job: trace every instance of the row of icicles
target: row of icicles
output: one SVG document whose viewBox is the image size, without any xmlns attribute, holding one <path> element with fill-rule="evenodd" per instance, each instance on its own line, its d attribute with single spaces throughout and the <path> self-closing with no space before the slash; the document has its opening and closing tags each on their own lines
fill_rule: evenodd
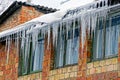
<svg viewBox="0 0 120 80">
<path fill-rule="evenodd" d="M 90 10 L 86 10 L 80 11 L 82 12 L 77 15 L 74 15 L 70 17 L 68 17 L 59 21 L 54 22 L 50 24 L 46 25 L 45 26 L 41 28 L 42 27 L 38 28 L 40 27 L 34 29 L 33 27 L 32 29 L 27 31 L 28 30 L 24 30 L 18 33 L 17 33 L 15 37 L 7 36 L 5 37 L 7 49 L 7 54 L 9 55 L 11 40 L 15 40 L 15 43 L 17 47 L 17 52 L 16 52 L 17 54 L 19 49 L 22 51 L 19 53 L 23 53 L 26 57 L 28 55 L 30 50 L 29 51 L 30 47 L 30 43 L 32 40 L 32 50 L 34 54 L 36 46 L 36 45 L 38 41 L 39 37 L 38 37 L 40 33 L 43 39 L 45 39 L 46 34 L 48 38 L 47 41 L 47 49 L 49 49 L 51 35 L 50 35 L 52 31 L 53 40 L 52 38 L 54 46 L 57 46 L 57 43 L 62 39 L 61 37 L 59 41 L 57 36 L 62 37 L 63 31 L 67 32 L 66 33 L 66 38 L 68 38 L 68 34 L 69 30 L 71 30 L 72 28 L 73 32 L 72 35 L 76 34 L 75 33 L 75 28 L 79 28 L 80 29 L 79 34 L 80 32 L 81 36 L 79 39 L 81 40 L 82 44 L 82 48 L 83 50 L 84 43 L 86 39 L 86 31 L 88 31 L 88 35 L 91 33 L 95 33 L 96 26 L 97 20 L 101 17 L 103 17 L 105 20 L 107 17 L 107 16 L 109 9 L 106 8 L 106 9 L 103 8 L 99 10 L 93 10 L 95 9 Z M 91 35 L 90 35 L 91 37 L 95 37 Z M 20 47 L 18 47 L 19 45 L 20 42 Z M 9 58 L 8 56 L 7 61 Z M 59 33 L 60 35 L 57 34 Z M 38 23 L 37 25 L 39 25 Z M 74 37 L 73 38 L 74 40 Z"/>
</svg>

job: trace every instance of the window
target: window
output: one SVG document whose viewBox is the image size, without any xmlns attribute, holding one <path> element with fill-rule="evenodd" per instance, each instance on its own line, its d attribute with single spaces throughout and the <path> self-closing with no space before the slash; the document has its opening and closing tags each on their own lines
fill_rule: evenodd
<svg viewBox="0 0 120 80">
<path fill-rule="evenodd" d="M 30 40 L 27 39 L 27 40 L 24 38 L 23 37 L 21 41 L 20 39 L 20 45 L 21 43 L 20 47 L 19 60 L 19 67 L 18 68 L 19 72 L 19 76 L 23 75 L 28 73 L 29 69 L 29 64 L 30 54 L 29 54 L 31 51 L 31 45 Z M 25 44 L 26 43 L 28 44 Z"/>
<path fill-rule="evenodd" d="M 44 53 L 44 40 L 42 38 L 41 41 L 40 39 L 36 45 L 35 53 L 32 55 L 32 65 L 31 63 L 32 67 L 32 71 L 42 71 L 42 65 Z"/>
<path fill-rule="evenodd" d="M 55 62 L 55 66 L 56 68 L 61 67 L 64 65 L 64 61 L 65 51 L 65 36 L 63 31 L 60 32 L 59 30 L 58 35 L 59 35 L 58 38 L 57 43 L 58 41 L 55 51 L 56 49 L 55 53 L 56 51 Z"/>
<path fill-rule="evenodd" d="M 65 65 L 74 64 L 78 62 L 78 55 L 79 41 L 79 37 L 78 39 L 79 34 L 78 29 L 75 29 L 75 33 L 74 38 L 72 38 L 71 34 L 72 36 L 72 31 L 69 32 L 67 42 L 66 56 L 66 61 Z"/>
<path fill-rule="evenodd" d="M 95 50 L 94 48 L 95 57 L 93 58 L 97 59 L 101 59 L 103 56 L 103 51 L 104 45 L 103 47 L 104 41 L 104 32 L 103 21 L 101 19 L 98 23 L 98 26 L 96 32 L 94 43 L 95 47 L 94 46 Z"/>
<path fill-rule="evenodd" d="M 42 65 L 44 53 L 44 41 L 43 36 L 41 39 L 41 36 L 37 43 L 35 42 L 33 42 L 37 44 L 35 44 L 35 48 L 33 48 L 34 46 L 33 45 L 32 38 L 22 38 L 21 42 L 20 40 L 21 44 L 20 48 L 19 61 L 19 76 L 31 73 L 38 71 L 42 71 Z M 39 39 L 40 34 L 38 37 Z"/>
<path fill-rule="evenodd" d="M 73 28 L 71 28 L 68 32 L 68 34 L 66 31 L 62 30 L 61 33 L 59 30 L 58 36 L 59 34 L 58 39 L 58 43 L 56 47 L 56 51 L 55 62 L 55 66 L 56 68 L 63 67 L 69 65 L 77 64 L 78 62 L 78 55 L 79 41 L 79 29 L 77 28 L 75 28 L 73 32 Z M 74 34 L 72 33 L 74 32 Z"/>
<path fill-rule="evenodd" d="M 94 48 L 93 52 L 95 56 L 93 57 L 95 61 L 97 58 L 97 60 L 100 59 L 108 58 L 112 57 L 117 56 L 118 52 L 118 43 L 119 31 L 120 17 L 120 16 L 114 16 L 116 17 L 111 17 L 107 20 L 105 22 L 102 18 L 98 20 L 97 28 L 95 34 L 93 46 L 94 47 L 93 50 Z"/>
</svg>

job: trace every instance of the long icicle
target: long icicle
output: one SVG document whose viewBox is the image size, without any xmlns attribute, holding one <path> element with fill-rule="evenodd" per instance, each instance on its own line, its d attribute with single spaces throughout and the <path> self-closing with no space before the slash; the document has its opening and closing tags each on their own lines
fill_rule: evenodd
<svg viewBox="0 0 120 80">
<path fill-rule="evenodd" d="M 7 55 L 6 64 L 8 64 L 10 51 L 10 44 L 11 40 L 9 35 L 7 42 L 9 42 L 5 45 L 7 45 Z"/>
</svg>

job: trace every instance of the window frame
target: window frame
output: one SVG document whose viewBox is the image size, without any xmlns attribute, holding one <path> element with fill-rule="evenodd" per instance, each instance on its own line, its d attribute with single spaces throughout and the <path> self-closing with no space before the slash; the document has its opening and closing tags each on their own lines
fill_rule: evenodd
<svg viewBox="0 0 120 80">
<path fill-rule="evenodd" d="M 60 53 L 57 53 L 56 48 L 55 46 L 55 51 L 54 54 L 55 52 L 54 60 L 54 64 L 55 62 L 54 67 L 54 69 L 57 69 L 65 67 L 77 65 L 78 64 L 78 60 L 76 63 L 70 64 L 66 64 L 66 56 L 67 52 L 66 54 L 67 46 L 67 41 L 70 40 L 66 38 L 67 36 L 66 37 L 67 32 L 63 31 L 63 34 L 65 38 L 64 43 L 64 49 L 63 62 L 63 66 L 62 66 L 57 65 L 56 67 L 56 63 L 57 59 L 56 58 L 57 54 L 58 54 Z M 79 26 L 77 20 L 76 22 L 75 25 L 76 23 L 75 30 L 77 29 L 78 31 L 78 35 L 77 38 L 78 36 L 78 41 L 79 43 L 80 32 L 80 28 L 77 26 Z M 70 27 L 70 31 L 74 31 L 72 30 L 73 24 L 73 22 L 71 26 L 68 27 Z M 60 30 L 59 32 L 60 28 L 60 26 L 58 30 L 58 35 L 60 35 Z M 79 55 L 79 48 L 78 50 L 78 57 Z M 59 39 L 57 41 L 60 45 L 59 40 Z M 64 28 L 64 26 L 61 27 Z M 59 38 L 59 37 L 58 36 L 58 38 Z M 57 47 L 58 47 L 58 46 L 57 45 Z M 79 57 L 78 58 L 79 60 Z M 59 58 L 59 60 L 60 60 L 60 59 Z"/>
<path fill-rule="evenodd" d="M 32 44 L 32 37 L 30 37 L 29 42 L 30 47 L 29 48 L 30 51 L 29 52 L 28 58 L 27 61 L 28 59 L 27 72 L 24 73 L 23 70 L 24 72 L 23 67 L 24 69 L 24 62 L 25 61 L 21 60 L 23 58 L 23 52 L 20 50 L 22 50 L 21 45 L 20 47 L 19 45 L 20 49 L 19 57 L 20 59 L 18 60 L 22 62 L 19 62 L 19 67 L 17 68 L 21 68 L 19 69 L 23 71 L 20 71 L 20 73 L 18 73 L 18 76 L 22 76 L 35 73 L 42 72 L 42 70 L 40 70 L 32 71 L 32 59 L 33 61 L 32 57 L 33 53 L 32 48 L 33 47 Z M 40 40 L 44 41 L 44 40 L 43 36 L 40 32 L 38 36 L 38 42 Z M 20 45 L 22 41 L 21 37 L 19 43 L 20 41 Z M 43 58 L 44 60 L 44 53 L 43 54 Z M 44 44 L 43 42 L 43 46 L 45 47 Z M 42 51 L 44 52 L 44 50 Z M 41 61 L 43 62 L 43 60 Z M 24 45 L 25 45 L 25 44 L 24 43 Z M 25 48 L 25 47 L 24 46 L 24 48 Z M 46 48 L 44 48 L 44 49 L 45 49 Z M 25 52 L 25 51 L 24 50 L 24 52 Z M 42 66 L 43 66 L 43 65 L 42 64 Z M 22 57 L 21 57 L 21 56 L 22 56 Z"/>
<path fill-rule="evenodd" d="M 34 51 L 31 51 L 30 62 L 30 72 L 28 72 L 32 74 L 33 73 L 42 72 L 42 70 L 43 68 L 41 70 L 37 70 L 33 71 L 32 68 L 33 70 L 33 65 L 34 63 L 32 62 L 33 60 L 32 56 L 33 57 L 32 55 L 34 54 L 34 55 L 36 54 L 32 52 Z M 45 41 L 41 33 L 39 33 L 38 38 L 38 43 L 37 43 L 38 45 L 39 41 Z M 43 42 L 43 46 L 44 48 L 42 49 L 46 49 L 45 48 L 44 44 Z M 44 53 L 43 54 L 43 58 L 44 60 Z M 42 67 L 44 65 L 42 64 Z M 42 61 L 43 64 L 43 61 L 42 59 Z M 44 52 L 44 50 L 42 51 Z"/>
<path fill-rule="evenodd" d="M 111 21 L 111 27 L 116 27 L 116 26 L 120 26 L 120 24 L 116 24 L 116 25 L 112 26 L 112 18 L 114 18 L 115 16 L 119 16 L 120 17 L 120 12 L 115 12 L 115 13 L 109 13 L 107 18 L 106 21 L 104 20 L 104 26 L 103 27 L 104 28 L 104 45 L 103 46 L 104 46 L 104 49 L 103 49 L 103 57 L 101 59 L 95 58 L 96 55 L 96 53 L 94 53 L 94 51 L 95 50 L 94 47 L 96 47 L 96 44 L 98 42 L 94 43 L 94 41 L 96 41 L 96 36 L 98 35 L 96 33 L 97 32 L 97 28 L 95 29 L 95 34 L 92 34 L 95 35 L 95 38 L 92 39 L 92 50 L 91 51 L 92 51 L 92 56 L 91 56 L 91 60 L 90 61 L 99 61 L 99 60 L 110 59 L 110 58 L 118 57 L 118 53 L 106 57 L 106 54 L 105 54 L 105 48 L 106 47 L 105 44 L 106 44 L 106 28 L 108 28 L 106 27 L 107 23 L 106 24 L 107 20 L 109 20 L 109 23 Z M 98 24 L 98 19 L 97 19 L 97 25 L 96 26 L 99 26 L 99 24 Z M 118 39 L 120 35 L 118 36 Z M 119 41 L 118 41 L 118 44 L 119 44 Z M 118 47 L 118 50 L 119 50 L 119 47 Z M 96 52 L 96 51 L 95 52 Z"/>
</svg>

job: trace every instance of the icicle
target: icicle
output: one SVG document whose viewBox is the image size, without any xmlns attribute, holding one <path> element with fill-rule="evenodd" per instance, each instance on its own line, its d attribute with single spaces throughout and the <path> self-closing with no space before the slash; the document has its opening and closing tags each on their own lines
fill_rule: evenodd
<svg viewBox="0 0 120 80">
<path fill-rule="evenodd" d="M 16 38 L 14 34 L 15 45 L 15 49 L 17 46 L 17 35 Z M 18 33 L 17 34 L 18 36 Z M 17 53 L 17 50 L 16 51 Z"/>
<path fill-rule="evenodd" d="M 76 23 L 76 19 L 74 19 L 73 22 L 73 30 L 72 28 L 73 32 L 73 40 L 74 42 L 75 31 Z M 74 45 L 74 44 L 73 43 L 73 45 Z"/>
<path fill-rule="evenodd" d="M 109 31 L 110 29 L 109 34 L 109 41 L 108 46 L 109 44 L 110 50 L 109 49 L 108 54 L 111 54 L 112 50 L 112 40 L 113 34 L 112 30 L 113 32 L 112 28 L 112 24 L 111 21 L 112 23 L 112 18 L 110 18 L 109 27 Z"/>
<path fill-rule="evenodd" d="M 45 39 L 45 33 L 46 33 L 44 28 L 40 28 L 40 30 L 39 31 L 41 30 L 41 32 L 43 39 Z M 41 33 L 39 32 L 37 32 L 39 33 Z"/>
<path fill-rule="evenodd" d="M 48 27 L 48 38 L 47 49 L 49 49 L 50 41 L 50 35 L 51 37 L 50 32 L 50 24 Z"/>
<path fill-rule="evenodd" d="M 7 52 L 7 48 L 8 42 L 8 37 L 6 37 L 6 43 L 5 48 L 5 52 Z"/>
<path fill-rule="evenodd" d="M 32 42 L 33 46 L 32 44 L 32 48 L 33 54 L 35 52 L 37 41 L 38 43 L 38 30 L 34 30 L 32 34 Z"/>
<path fill-rule="evenodd" d="M 68 34 L 69 26 L 69 22 L 67 20 L 66 24 L 66 28 L 67 34 L 66 35 L 66 39 L 68 39 Z"/>
<path fill-rule="evenodd" d="M 7 55 L 6 64 L 8 64 L 9 58 L 10 48 L 10 44 L 11 40 L 9 35 L 7 42 L 6 46 L 7 44 Z"/>
<path fill-rule="evenodd" d="M 25 47 L 25 31 L 22 31 L 22 35 L 21 36 L 22 40 L 21 45 L 22 53 L 24 53 Z"/>
<path fill-rule="evenodd" d="M 60 36 L 59 40 L 60 38 L 60 42 L 61 44 L 59 45 L 62 45 L 62 22 L 60 22 Z M 60 46 L 60 53 L 62 49 L 62 46 Z"/>
<path fill-rule="evenodd" d="M 67 25 L 67 38 L 68 40 L 69 32 L 71 28 L 70 26 L 72 25 L 72 21 L 70 20 L 71 21 L 66 21 Z"/>
<path fill-rule="evenodd" d="M 25 46 L 26 44 L 25 49 L 25 68 L 27 71 L 28 65 L 27 67 L 28 63 L 28 57 L 30 56 L 28 56 L 30 52 L 30 43 L 29 34 L 28 36 L 27 34 L 26 39 Z"/>
<path fill-rule="evenodd" d="M 54 46 L 57 45 L 57 39 L 58 35 L 57 37 L 58 33 L 57 35 L 58 31 L 58 23 L 56 23 L 52 25 L 52 29 L 53 37 L 53 44 Z"/>
<path fill-rule="evenodd" d="M 17 34 L 17 55 L 19 52 L 19 41 L 20 37 L 19 39 L 19 34 Z"/>
<path fill-rule="evenodd" d="M 97 15 L 98 14 L 94 13 L 90 15 L 92 15 L 92 23 L 91 28 L 92 26 L 92 32 L 95 31 L 97 19 Z"/>
<path fill-rule="evenodd" d="M 82 48 L 83 50 L 84 43 L 86 39 L 86 30 L 87 26 L 86 23 L 87 17 L 86 19 L 86 14 L 82 13 L 84 14 L 81 14 L 81 38 L 82 42 L 81 40 L 82 44 Z"/>
<path fill-rule="evenodd" d="M 105 6 L 108 6 L 108 0 L 104 0 L 105 2 Z"/>
<path fill-rule="evenodd" d="M 71 45 L 72 51 L 74 51 L 75 26 L 76 27 L 76 19 L 73 20 L 72 30 L 71 31 L 72 31 L 72 34 L 71 34 L 72 35 L 72 41 L 71 41 L 72 42 Z M 73 42 L 72 41 L 73 41 Z"/>
<path fill-rule="evenodd" d="M 91 22 L 91 13 L 89 13 L 88 15 L 87 24 L 87 28 L 88 26 L 87 30 L 88 28 L 88 34 L 90 34 Z M 90 36 L 89 35 L 89 37 L 90 37 Z"/>
</svg>

